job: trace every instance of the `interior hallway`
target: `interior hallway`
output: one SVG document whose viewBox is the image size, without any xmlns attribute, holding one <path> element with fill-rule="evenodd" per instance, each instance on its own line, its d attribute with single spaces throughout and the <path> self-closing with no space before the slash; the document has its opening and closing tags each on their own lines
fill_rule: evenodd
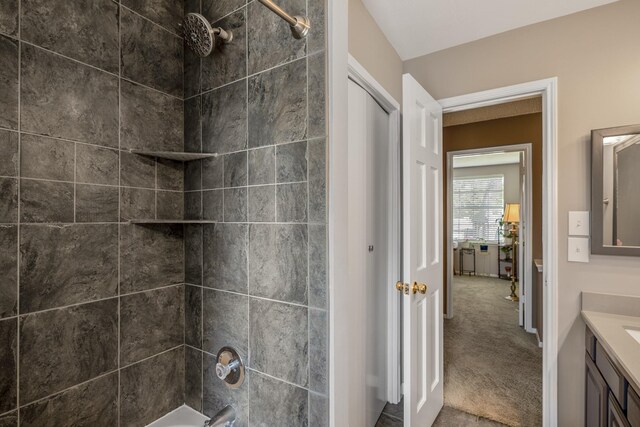
<svg viewBox="0 0 640 427">
<path fill-rule="evenodd" d="M 453 318 L 444 321 L 444 389 L 445 405 L 463 411 L 513 426 L 540 426 L 542 422 L 542 350 L 538 345 L 535 335 L 527 333 L 518 324 L 517 303 L 506 300 L 504 296 L 509 295 L 510 281 L 486 277 L 455 276 L 453 283 Z"/>
</svg>

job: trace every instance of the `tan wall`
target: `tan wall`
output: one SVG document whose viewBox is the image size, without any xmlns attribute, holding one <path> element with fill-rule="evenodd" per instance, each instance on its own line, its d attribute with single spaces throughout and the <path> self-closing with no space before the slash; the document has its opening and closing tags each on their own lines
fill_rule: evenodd
<svg viewBox="0 0 640 427">
<path fill-rule="evenodd" d="M 607 292 L 630 295 L 640 295 L 640 258 L 592 256 L 589 264 L 568 263 L 567 258 L 567 226 L 568 210 L 590 210 L 590 129 L 640 123 L 640 57 L 638 53 L 640 0 L 622 0 L 612 4 L 512 31 L 405 62 L 404 71 L 409 72 L 437 99 L 550 77 L 557 76 L 559 81 L 558 144 L 559 180 L 558 184 L 559 256 L 559 318 L 558 405 L 560 426 L 583 426 L 584 396 L 584 325 L 580 317 L 580 291 Z"/>
<path fill-rule="evenodd" d="M 349 0 L 348 35 L 349 39 L 348 48 L 350 54 L 401 104 L 402 98 L 402 62 L 399 56 L 375 22 L 373 18 L 366 9 L 361 0 Z"/>
</svg>

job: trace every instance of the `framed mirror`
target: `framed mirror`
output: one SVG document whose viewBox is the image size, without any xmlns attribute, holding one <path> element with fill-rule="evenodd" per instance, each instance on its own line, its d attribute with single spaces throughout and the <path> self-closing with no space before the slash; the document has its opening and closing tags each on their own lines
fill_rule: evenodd
<svg viewBox="0 0 640 427">
<path fill-rule="evenodd" d="M 606 129 L 592 130 L 592 176 L 591 215 L 592 219 L 591 230 L 592 238 L 591 253 L 598 254 L 640 256 L 640 124 Z"/>
</svg>

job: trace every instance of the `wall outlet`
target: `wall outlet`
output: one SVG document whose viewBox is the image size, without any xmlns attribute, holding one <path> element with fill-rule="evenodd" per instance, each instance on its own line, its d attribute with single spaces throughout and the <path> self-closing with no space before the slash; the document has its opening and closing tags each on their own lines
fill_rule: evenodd
<svg viewBox="0 0 640 427">
<path fill-rule="evenodd" d="M 568 234 L 571 236 L 590 236 L 590 211 L 569 211 L 569 229 Z"/>
<path fill-rule="evenodd" d="M 589 239 L 585 237 L 568 237 L 568 262 L 576 262 L 589 263 Z"/>
</svg>

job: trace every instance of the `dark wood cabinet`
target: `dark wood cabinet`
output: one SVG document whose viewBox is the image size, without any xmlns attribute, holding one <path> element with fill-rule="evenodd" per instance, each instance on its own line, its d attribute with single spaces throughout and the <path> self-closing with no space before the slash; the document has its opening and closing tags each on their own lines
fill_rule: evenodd
<svg viewBox="0 0 640 427">
<path fill-rule="evenodd" d="M 602 375 L 615 398 L 620 405 L 622 410 L 626 410 L 626 397 L 627 381 L 616 367 L 599 342 L 596 341 L 596 357 L 595 362 L 598 369 Z"/>
<path fill-rule="evenodd" d="M 608 413 L 608 418 L 607 427 L 630 427 L 630 425 L 626 418 L 615 397 L 612 392 L 609 394 Z"/>
<path fill-rule="evenodd" d="M 587 327 L 585 338 L 585 427 L 640 427 L 640 398 L 623 374 L 622 370 L 607 353 L 595 335 Z"/>
<path fill-rule="evenodd" d="M 632 427 L 640 427 L 640 397 L 633 388 L 629 387 L 627 396 L 628 400 L 627 405 L 627 418 L 631 426 Z"/>
<path fill-rule="evenodd" d="M 608 387 L 606 382 L 590 357 L 588 353 L 585 356 L 586 369 L 585 402 L 585 427 L 607 427 Z"/>
</svg>

